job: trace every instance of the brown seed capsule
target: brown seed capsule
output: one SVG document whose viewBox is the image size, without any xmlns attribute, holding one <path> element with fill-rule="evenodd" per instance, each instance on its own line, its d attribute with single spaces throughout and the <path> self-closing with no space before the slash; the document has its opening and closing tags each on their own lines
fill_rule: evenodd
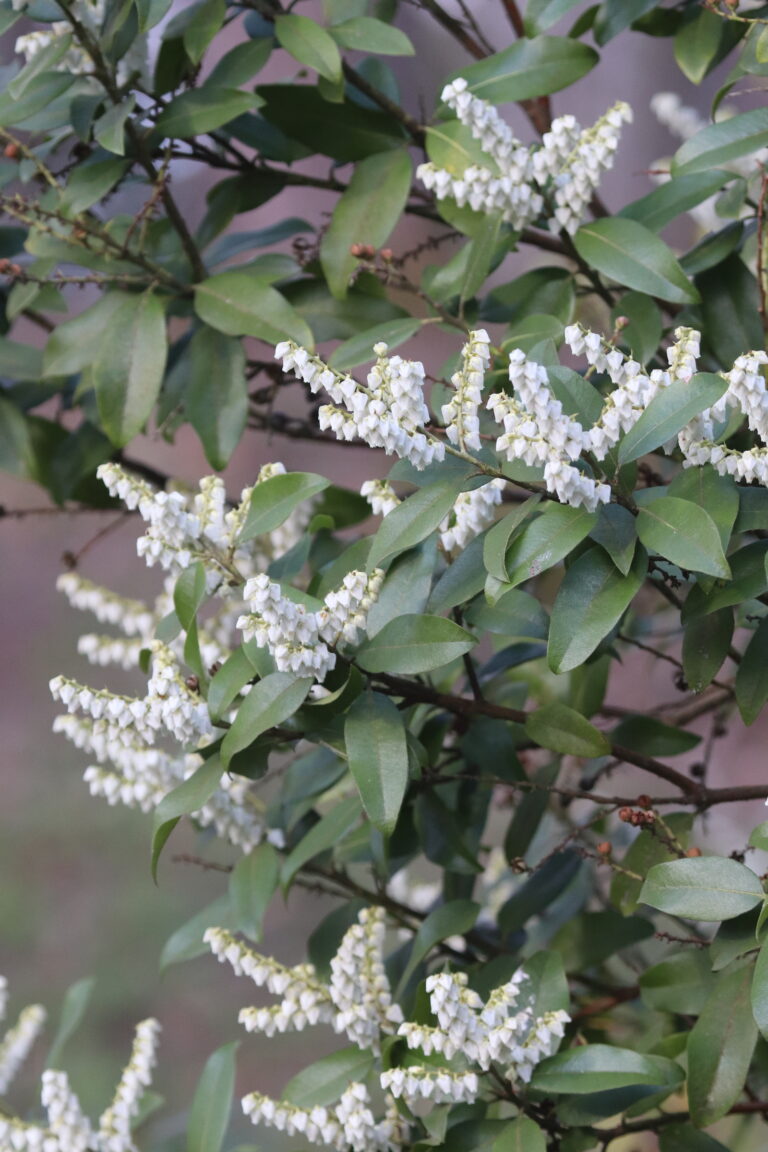
<svg viewBox="0 0 768 1152">
<path fill-rule="evenodd" d="M 353 243 L 350 248 L 350 254 L 357 258 L 361 258 L 364 254 L 364 250 L 363 245 L 357 243 Z"/>
<path fill-rule="evenodd" d="M 385 263 L 389 263 L 393 260 L 394 254 L 392 248 L 382 248 L 380 254 L 381 258 Z"/>
<path fill-rule="evenodd" d="M 3 151 L 4 156 L 9 159 L 15 159 L 19 156 L 21 151 L 17 143 L 10 142 L 5 147 Z"/>
<path fill-rule="evenodd" d="M 690 858 L 694 858 L 702 856 L 701 850 L 697 847 L 691 847 L 686 852 L 686 856 Z"/>
<path fill-rule="evenodd" d="M 642 794 L 637 797 L 637 802 L 638 806 L 646 810 L 652 808 L 652 801 L 650 796 L 646 794 Z"/>
<path fill-rule="evenodd" d="M 195 675 L 191 675 L 185 679 L 185 683 L 188 688 L 192 691 L 197 692 L 199 689 L 199 678 Z"/>
<path fill-rule="evenodd" d="M 618 813 L 619 819 L 624 822 L 631 822 L 632 816 L 633 815 L 632 810 L 628 807 L 622 807 Z"/>
<path fill-rule="evenodd" d="M 608 841 L 603 841 L 597 844 L 596 849 L 598 854 L 604 857 L 610 856 L 612 852 L 612 844 Z"/>
</svg>

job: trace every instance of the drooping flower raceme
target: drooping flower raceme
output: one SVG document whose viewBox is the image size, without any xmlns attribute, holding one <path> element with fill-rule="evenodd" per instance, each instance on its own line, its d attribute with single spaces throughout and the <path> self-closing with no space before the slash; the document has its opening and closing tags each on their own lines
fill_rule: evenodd
<svg viewBox="0 0 768 1152">
<path fill-rule="evenodd" d="M 5 1152 L 136 1152 L 130 1128 L 151 1080 L 160 1028 L 157 1020 L 147 1019 L 137 1026 L 131 1056 L 123 1072 L 112 1100 L 95 1126 L 86 1115 L 63 1070 L 47 1069 L 42 1074 L 41 1101 L 47 1122 L 28 1122 L 3 1109 L 0 1113 L 0 1148 Z M 34 1006 L 23 1011 L 17 1026 L 8 1033 L 0 1049 L 1 1094 L 5 1095 L 13 1075 L 28 1052 L 43 1022 L 44 1010 Z M 5 1007 L 6 981 L 0 976 L 0 1008 Z"/>
<path fill-rule="evenodd" d="M 540 144 L 527 146 L 518 141 L 495 107 L 486 101 L 473 95 L 466 80 L 459 77 L 443 89 L 442 98 L 477 140 L 487 160 L 486 164 L 473 164 L 457 175 L 430 162 L 419 166 L 417 175 L 439 200 L 450 197 L 461 207 L 467 205 L 476 211 L 500 216 L 518 231 L 545 214 L 549 198 L 550 226 L 555 230 L 562 228 L 572 234 L 578 229 L 603 173 L 612 167 L 623 124 L 632 120 L 628 104 L 618 102 L 590 128 L 582 129 L 572 115 L 556 118 Z"/>
</svg>

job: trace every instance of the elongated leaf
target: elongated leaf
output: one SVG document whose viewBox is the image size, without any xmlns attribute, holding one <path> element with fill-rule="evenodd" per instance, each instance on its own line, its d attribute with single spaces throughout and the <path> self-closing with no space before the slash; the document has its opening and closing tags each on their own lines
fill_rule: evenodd
<svg viewBox="0 0 768 1152">
<path fill-rule="evenodd" d="M 257 941 L 261 938 L 263 919 L 270 901 L 278 886 L 280 871 L 280 862 L 278 854 L 271 844 L 264 842 L 250 852 L 240 857 L 231 874 L 229 884 L 229 898 L 236 930 Z"/>
<path fill-rule="evenodd" d="M 697 133 L 683 144 L 674 156 L 672 171 L 675 176 L 712 169 L 727 164 L 733 160 L 759 150 L 768 144 L 768 108 L 763 107 L 737 115 L 710 125 Z"/>
<path fill-rule="evenodd" d="M 107 151 L 120 156 L 125 155 L 125 125 L 135 106 L 135 97 L 132 96 L 120 103 L 114 105 L 95 121 L 93 128 L 94 137 L 101 146 Z"/>
<path fill-rule="evenodd" d="M 380 55 L 411 56 L 416 52 L 407 35 L 399 29 L 381 20 L 363 16 L 357 16 L 336 24 L 329 30 L 334 39 L 344 48 Z"/>
<path fill-rule="evenodd" d="M 328 81 L 338 81 L 341 77 L 341 58 L 337 45 L 330 33 L 308 17 L 291 13 L 277 16 L 274 26 L 278 41 L 297 61 L 316 71 Z"/>
<path fill-rule="evenodd" d="M 358 697 L 346 716 L 344 734 L 350 771 L 358 788 L 365 811 L 374 825 L 387 836 L 395 827 L 408 782 L 408 753 L 405 727 L 401 713 L 389 698 L 378 693 L 367 692 Z"/>
<path fill-rule="evenodd" d="M 578 5 L 579 0 L 528 0 L 524 15 L 526 35 L 533 36 L 545 31 Z"/>
<path fill-rule="evenodd" d="M 433 670 L 469 652 L 476 642 L 475 637 L 452 621 L 439 616 L 407 614 L 387 623 L 378 633 L 359 648 L 357 658 L 360 667 L 369 672 L 403 673 L 416 674 Z"/>
<path fill-rule="evenodd" d="M 696 504 L 674 497 L 661 497 L 640 509 L 637 518 L 637 531 L 642 544 L 683 568 L 727 579 L 731 577 L 731 570 L 723 552 L 717 527 L 707 512 Z"/>
<path fill-rule="evenodd" d="M 225 768 L 235 754 L 251 745 L 260 735 L 290 718 L 303 702 L 312 684 L 312 679 L 306 677 L 298 679 L 284 672 L 275 672 L 256 683 L 241 704 L 231 727 L 224 738 L 221 748 L 221 761 Z"/>
<path fill-rule="evenodd" d="M 272 531 L 283 523 L 299 504 L 311 498 L 328 487 L 329 481 L 323 477 L 313 473 L 296 472 L 272 476 L 256 485 L 253 491 L 244 524 L 239 536 L 240 543 Z"/>
<path fill-rule="evenodd" d="M 355 1045 L 333 1053 L 309 1065 L 290 1080 L 283 1091 L 282 1099 L 304 1109 L 309 1109 L 336 1104 L 351 1082 L 365 1082 L 374 1065 L 374 1055 L 369 1051 L 363 1051 Z"/>
<path fill-rule="evenodd" d="M 596 65 L 598 57 L 595 51 L 578 41 L 565 37 L 538 36 L 533 39 L 520 40 L 501 52 L 463 68 L 456 74 L 465 78 L 474 94 L 493 103 L 503 103 L 535 98 L 561 90 L 588 73 Z"/>
<path fill-rule="evenodd" d="M 728 547 L 739 507 L 739 489 L 731 477 L 719 475 L 711 465 L 685 469 L 678 473 L 668 488 L 667 494 L 693 502 L 706 510 L 717 527 L 724 552 Z"/>
<path fill-rule="evenodd" d="M 227 335 L 235 336 L 242 335 L 253 336 L 273 345 L 288 338 L 309 349 L 314 347 L 312 331 L 280 292 L 245 270 L 220 273 L 195 287 L 195 309 L 199 317 L 213 328 Z"/>
<path fill-rule="evenodd" d="M 284 862 L 281 877 L 282 884 L 287 887 L 296 873 L 306 864 L 316 856 L 333 848 L 340 843 L 360 820 L 361 813 L 359 797 L 355 794 L 344 799 L 321 818 L 302 839 L 291 852 Z"/>
<path fill-rule="evenodd" d="M 710 373 L 698 373 L 688 381 L 677 379 L 654 396 L 636 423 L 623 438 L 619 446 L 619 463 L 623 465 L 632 461 L 673 439 L 692 418 L 717 402 L 728 388 L 728 382 L 721 376 Z"/>
<path fill-rule="evenodd" d="M 644 581 L 647 570 L 647 557 L 640 548 L 629 573 L 624 577 L 599 547 L 594 547 L 581 555 L 568 569 L 558 592 L 551 616 L 548 646 L 548 663 L 553 672 L 559 673 L 570 671 L 584 662 L 619 621 Z"/>
<path fill-rule="evenodd" d="M 393 350 L 416 334 L 423 324 L 419 319 L 408 319 L 388 321 L 355 335 L 335 349 L 329 360 L 329 365 L 340 372 L 347 372 L 362 364 L 371 362 L 375 357 L 373 350 L 374 345 L 380 342 L 386 343 L 389 349 Z"/>
<path fill-rule="evenodd" d="M 733 176 L 730 172 L 716 168 L 711 170 L 678 176 L 665 182 L 645 196 L 627 205 L 619 211 L 618 216 L 635 220 L 654 232 L 659 231 L 679 215 L 688 211 L 713 195 Z"/>
<path fill-rule="evenodd" d="M 219 784 L 223 770 L 223 766 L 218 754 L 213 754 L 190 776 L 165 796 L 155 810 L 153 826 L 153 838 L 151 868 L 153 879 L 157 879 L 157 869 L 161 852 L 168 838 L 181 817 L 194 812 L 204 806 L 216 790 Z"/>
<path fill-rule="evenodd" d="M 750 725 L 756 720 L 768 698 L 768 617 L 764 617 L 755 631 L 738 667 L 735 682 L 736 700 L 744 723 Z"/>
<path fill-rule="evenodd" d="M 510 539 L 541 501 L 541 496 L 533 495 L 526 500 L 517 508 L 495 524 L 485 535 L 483 547 L 483 561 L 486 571 L 498 580 L 505 582 L 510 580 L 506 564 L 506 555 Z"/>
<path fill-rule="evenodd" d="M 369 556 L 369 570 L 380 565 L 383 561 L 418 544 L 434 531 L 453 508 L 457 496 L 465 486 L 465 476 L 454 476 L 426 486 L 409 497 L 385 517 L 374 539 Z"/>
<path fill-rule="evenodd" d="M 752 973 L 751 964 L 720 973 L 716 984 L 690 1034 L 687 1050 L 689 1071 L 688 1096 L 692 1121 L 698 1127 L 706 1127 L 725 1115 L 741 1094 L 752 1057 L 757 1035 L 750 1000 Z"/>
<path fill-rule="evenodd" d="M 574 710 L 559 702 L 553 702 L 529 714 L 525 725 L 527 733 L 537 745 L 564 754 L 570 754 L 591 758 L 609 753 L 610 746 L 606 736 Z"/>
<path fill-rule="evenodd" d="M 170 936 L 163 947 L 160 959 L 160 968 L 161 972 L 171 965 L 189 960 L 209 952 L 208 945 L 202 940 L 208 927 L 214 925 L 233 931 L 235 926 L 232 916 L 229 897 L 224 894 L 197 913 Z"/>
<path fill-rule="evenodd" d="M 254 668 L 241 645 L 229 656 L 210 681 L 207 700 L 211 717 L 214 722 L 219 719 L 232 703 L 242 688 L 254 678 Z"/>
<path fill-rule="evenodd" d="M 475 923 L 481 907 L 471 900 L 461 899 L 448 902 L 433 910 L 421 924 L 414 938 L 410 958 L 399 982 L 398 995 L 407 986 L 408 982 L 418 966 L 435 946 L 449 936 L 462 934 L 471 930 Z"/>
<path fill-rule="evenodd" d="M 206 596 L 206 575 L 202 563 L 198 561 L 186 568 L 178 578 L 174 587 L 173 599 L 175 612 L 183 629 L 187 631 L 193 626 L 197 613 Z"/>
<path fill-rule="evenodd" d="M 313 152 L 318 152 L 343 162 L 354 162 L 389 148 L 400 148 L 405 141 L 404 130 L 396 119 L 383 113 L 349 103 L 335 104 L 323 99 L 317 88 L 307 85 L 276 84 L 259 87 L 259 94 L 267 101 L 262 113 L 270 122 L 289 137 L 304 144 Z"/>
<path fill-rule="evenodd" d="M 360 161 L 346 189 L 337 202 L 330 224 L 321 241 L 320 260 L 329 286 L 334 296 L 341 299 L 346 295 L 350 280 L 358 262 L 351 252 L 351 246 L 360 243 L 379 248 L 387 239 L 401 215 L 410 190 L 411 178 L 411 162 L 407 150 L 388 150 Z"/>
<path fill-rule="evenodd" d="M 190 1112 L 187 1134 L 187 1152 L 221 1152 L 228 1125 L 234 1093 L 236 1065 L 235 1061 L 239 1040 L 218 1049 L 209 1057 L 195 1091 Z"/>
<path fill-rule="evenodd" d="M 627 509 L 617 504 L 608 504 L 600 507 L 598 522 L 590 533 L 590 537 L 603 548 L 619 571 L 625 576 L 629 573 L 636 548 L 637 539 L 635 519 Z"/>
<path fill-rule="evenodd" d="M 681 268 L 669 247 L 647 228 L 634 220 L 609 217 L 582 226 L 572 239 L 580 256 L 593 268 L 621 284 L 666 301 L 677 303 L 689 303 L 698 301 L 698 293 Z"/>
<path fill-rule="evenodd" d="M 492 1152 L 546 1152 L 547 1144 L 545 1132 L 528 1116 L 520 1115 L 507 1126 L 501 1134 L 497 1137 L 492 1146 Z"/>
<path fill-rule="evenodd" d="M 597 514 L 565 505 L 550 502 L 546 506 L 544 512 L 534 520 L 514 539 L 506 557 L 506 565 L 510 584 L 514 586 L 539 575 L 569 554 L 594 527 L 598 519 Z"/>
<path fill-rule="evenodd" d="M 245 352 L 239 339 L 226 336 L 207 326 L 202 328 L 193 336 L 189 349 L 189 381 L 184 396 L 185 408 L 190 422 L 200 437 L 208 461 L 212 468 L 220 470 L 226 466 L 245 428 L 248 405 L 245 369 Z"/>
<path fill-rule="evenodd" d="M 729 608 L 723 608 L 706 616 L 696 617 L 686 622 L 684 628 L 682 656 L 685 678 L 692 691 L 699 692 L 709 685 L 720 669 L 728 653 L 734 629 L 733 611 Z"/>
<path fill-rule="evenodd" d="M 655 865 L 648 873 L 639 897 L 640 901 L 667 913 L 704 921 L 719 921 L 733 918 L 752 908 L 763 901 L 763 890 L 759 878 L 748 868 L 734 860 L 712 856 L 678 860 Z"/>
<path fill-rule="evenodd" d="M 167 343 L 164 310 L 161 300 L 153 291 L 140 294 L 116 293 L 120 298 L 102 333 L 93 365 L 93 377 L 100 417 L 104 430 L 115 445 L 123 446 L 140 431 L 152 411 L 162 383 L 167 353 Z"/>
<path fill-rule="evenodd" d="M 91 998 L 95 984 L 95 979 L 91 977 L 79 980 L 70 986 L 65 994 L 62 1005 L 58 1027 L 46 1060 L 46 1068 L 60 1069 L 64 1049 L 68 1041 L 80 1026 Z"/>
<path fill-rule="evenodd" d="M 185 138 L 212 132 L 239 116 L 260 106 L 262 101 L 257 95 L 231 88 L 206 85 L 183 93 L 175 97 L 158 118 L 156 127 L 164 136 Z"/>
<path fill-rule="evenodd" d="M 541 1062 L 534 1072 L 531 1085 L 544 1093 L 589 1093 L 636 1085 L 675 1085 L 683 1079 L 683 1070 L 676 1062 L 659 1056 L 652 1056 L 605 1044 L 588 1044 L 562 1052 Z"/>
</svg>

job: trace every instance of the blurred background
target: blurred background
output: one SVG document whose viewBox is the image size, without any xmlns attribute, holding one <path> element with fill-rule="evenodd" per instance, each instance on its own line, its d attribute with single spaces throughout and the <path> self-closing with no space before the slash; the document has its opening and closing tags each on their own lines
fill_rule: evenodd
<svg viewBox="0 0 768 1152">
<path fill-rule="evenodd" d="M 132 596 L 157 592 L 159 576 L 145 570 L 135 554 L 137 520 L 112 514 L 64 514 L 47 510 L 37 489 L 0 475 L 0 503 L 6 511 L 30 510 L 0 519 L 0 603 L 3 615 L 2 691 L 0 698 L 0 968 L 10 981 L 10 1019 L 25 1003 L 42 1002 L 49 1011 L 49 1042 L 67 986 L 84 976 L 96 977 L 95 991 L 84 1026 L 68 1045 L 66 1062 L 85 1107 L 95 1115 L 105 1106 L 129 1052 L 136 1021 L 157 1014 L 164 1028 L 155 1087 L 168 1102 L 152 1132 L 160 1147 L 183 1148 L 184 1112 L 207 1056 L 222 1043 L 241 1038 L 239 1094 L 256 1087 L 275 1096 L 307 1058 L 308 1043 L 316 1056 L 334 1047 L 334 1038 L 317 1029 L 302 1037 L 261 1041 L 242 1032 L 237 1023 L 238 1008 L 253 1001 L 250 985 L 204 956 L 159 975 L 158 959 L 167 937 L 227 888 L 223 874 L 171 861 L 174 853 L 196 851 L 194 833 L 177 830 L 161 865 L 157 888 L 149 871 L 151 823 L 147 816 L 92 799 L 81 779 L 86 761 L 70 744 L 50 732 L 55 710 L 46 685 L 59 672 L 96 684 L 115 681 L 76 655 L 77 637 L 88 625 L 54 589 L 65 551 L 80 556 L 80 573 Z M 611 210 L 652 190 L 648 169 L 678 146 L 649 111 L 650 98 L 658 90 L 673 90 L 705 114 L 722 78 L 722 69 L 696 89 L 675 68 L 669 41 L 625 34 L 609 44 L 597 69 L 573 88 L 552 98 L 555 115 L 570 112 L 590 124 L 617 98 L 632 104 L 636 122 L 626 129 L 614 171 L 606 177 L 600 191 Z M 282 460 L 286 467 L 317 470 L 352 488 L 374 473 L 385 475 L 389 461 L 368 451 L 246 435 L 225 476 L 230 494 L 236 495 L 266 461 Z M 399 22 L 416 45 L 416 57 L 394 62 L 409 111 L 428 119 L 445 76 L 465 60 L 458 46 L 413 4 L 403 4 Z M 263 949 L 290 963 L 301 959 L 309 927 L 328 909 L 320 900 L 296 894 L 283 906 L 277 901 L 267 919 Z M 131 456 L 192 484 L 209 470 L 192 430 L 185 428 L 172 446 L 151 432 L 131 447 Z M 638 655 L 619 672 L 613 703 L 651 704 L 672 692 L 671 671 Z M 325 193 L 288 189 L 278 199 L 236 220 L 238 230 L 261 228 L 289 215 L 300 215 L 321 226 L 333 202 Z M 767 731 L 760 721 L 747 734 L 718 748 L 713 775 L 744 783 L 763 779 L 761 744 Z M 173 188 L 193 225 L 203 216 L 205 187 L 200 167 L 178 163 Z M 436 373 L 456 341 L 429 327 L 405 349 Z M 714 834 L 731 848 L 764 816 L 760 803 L 728 811 Z M 490 41 L 501 49 L 513 40 L 499 0 L 479 0 L 471 6 Z M 46 1043 L 40 1044 L 13 1097 L 19 1108 L 34 1105 Z M 551 258 L 529 249 L 511 255 L 495 276 L 502 283 Z M 409 220 L 390 241 L 396 255 L 424 237 L 421 225 Z M 291 64 L 276 50 L 263 79 L 282 79 Z M 259 1147 L 281 1146 L 268 1131 L 258 1131 Z M 73 294 L 71 307 L 76 311 L 88 304 L 86 292 Z M 244 34 L 236 21 L 221 53 Z M 3 62 L 10 60 L 17 28 L 3 46 Z M 670 242 L 690 242 L 695 228 L 691 222 L 689 235 L 666 234 Z M 226 849 L 217 843 L 210 855 L 226 863 Z M 36 334 L 19 326 L 17 338 L 33 342 Z M 510 113 L 524 140 L 530 130 Z M 237 1114 L 241 1140 L 252 1137 Z"/>
</svg>

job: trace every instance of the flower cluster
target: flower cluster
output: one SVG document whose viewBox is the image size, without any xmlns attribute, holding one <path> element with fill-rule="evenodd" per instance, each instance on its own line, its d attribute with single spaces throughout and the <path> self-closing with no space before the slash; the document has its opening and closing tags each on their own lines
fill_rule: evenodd
<svg viewBox="0 0 768 1152">
<path fill-rule="evenodd" d="M 426 435 L 422 429 L 429 415 L 424 398 L 424 368 L 420 362 L 406 361 L 398 356 L 386 357 L 387 345 L 379 342 L 373 349 L 377 359 L 367 378 L 367 386 L 335 372 L 322 361 L 290 340 L 276 345 L 275 358 L 282 361 L 283 372 L 295 372 L 316 394 L 322 387 L 335 403 L 320 407 L 318 414 L 320 429 L 332 431 L 339 440 L 362 439 L 371 446 L 384 448 L 386 452 L 409 460 L 418 470 L 444 458 L 445 449 L 441 442 Z"/>
<path fill-rule="evenodd" d="M 42 1073 L 41 1101 L 47 1123 L 29 1123 L 4 1111 L 0 1115 L 0 1148 L 9 1152 L 135 1152 L 130 1126 L 138 1112 L 143 1094 L 151 1082 L 160 1027 L 155 1019 L 147 1019 L 137 1026 L 131 1055 L 111 1102 L 95 1127 L 84 1113 L 77 1096 L 72 1090 L 66 1073 L 50 1068 Z M 33 1007 L 22 1013 L 19 1023 L 7 1036 L 0 1050 L 0 1092 L 4 1095 L 16 1070 L 26 1055 L 41 1026 L 44 1014 L 42 1009 Z M 6 992 L 5 979 L 0 977 L 0 1009 L 4 1008 Z"/>
<path fill-rule="evenodd" d="M 0 1044 L 0 1096 L 4 1096 L 44 1025 L 46 1016 L 44 1008 L 40 1005 L 31 1005 L 22 1010 L 16 1024 L 7 1030 Z M 8 992 L 6 978 L 0 975 L 0 1022 L 5 1018 Z"/>
<path fill-rule="evenodd" d="M 279 585 L 272 582 L 265 573 L 252 578 L 245 585 L 244 597 L 250 611 L 238 618 L 237 625 L 246 640 L 253 639 L 259 647 L 266 648 L 272 656 L 278 671 L 290 672 L 299 676 L 311 676 L 321 683 L 336 664 L 335 648 L 342 643 L 355 643 L 366 626 L 367 614 L 378 596 L 384 576 L 383 570 L 376 569 L 369 575 L 360 571 L 346 573 L 341 587 L 327 594 L 321 607 L 314 612 L 284 595 Z"/>
<path fill-rule="evenodd" d="M 485 373 L 490 363 L 490 339 L 487 332 L 481 329 L 472 332 L 462 351 L 462 366 L 450 379 L 455 392 L 450 401 L 442 407 L 441 412 L 449 441 L 464 450 L 469 449 L 477 450 L 481 449 L 479 416 Z"/>
<path fill-rule="evenodd" d="M 460 122 L 469 128 L 488 161 L 484 164 L 473 164 L 458 175 L 429 162 L 420 166 L 416 174 L 438 199 L 453 198 L 460 208 L 466 205 L 478 212 L 498 215 L 518 230 L 542 216 L 550 200 L 550 226 L 555 230 L 562 228 L 572 235 L 580 225 L 603 172 L 611 168 L 618 145 L 622 124 L 631 120 L 631 109 L 619 101 L 589 129 L 583 129 L 571 114 L 557 118 L 539 145 L 524 146 L 514 135 L 495 107 L 488 102 L 473 95 L 465 79 L 458 78 L 443 89 L 442 99 L 456 114 Z"/>
<path fill-rule="evenodd" d="M 466 973 L 441 973 L 428 976 L 426 987 L 437 1026 L 404 1022 L 399 1006 L 394 1003 L 384 964 L 385 919 L 382 909 L 364 909 L 346 933 L 331 963 L 331 980 L 325 985 L 311 964 L 288 968 L 253 951 L 223 929 L 209 928 L 204 938 L 220 961 L 229 961 L 236 973 L 249 975 L 256 984 L 283 998 L 275 1008 L 245 1008 L 239 1018 L 249 1031 L 257 1030 L 271 1036 L 280 1031 L 296 1030 L 325 1021 L 361 1048 L 379 1057 L 382 1036 L 397 1034 L 426 1061 L 438 1053 L 447 1064 L 408 1062 L 403 1066 L 380 1069 L 377 1080 L 387 1099 L 384 1119 L 376 1121 L 366 1085 L 352 1082 L 335 1105 L 304 1109 L 287 1100 L 276 1101 L 255 1091 L 243 1099 L 243 1110 L 253 1121 L 306 1137 L 311 1142 L 341 1149 L 373 1150 L 399 1147 L 405 1135 L 393 1101 L 403 1099 L 410 1107 L 424 1101 L 435 1103 L 474 1103 L 482 1089 L 482 1074 L 497 1062 L 509 1080 L 529 1081 L 536 1063 L 556 1050 L 570 1016 L 563 1009 L 536 1014 L 532 1005 L 519 1006 L 520 989 L 528 978 L 521 969 L 485 1001 L 469 987 Z"/>
<path fill-rule="evenodd" d="M 459 493 L 451 511 L 441 522 L 439 528 L 441 545 L 449 556 L 455 556 L 463 550 L 467 544 L 493 522 L 496 507 L 500 504 L 505 483 L 503 479 L 497 478 L 469 492 Z M 365 481 L 361 488 L 361 493 L 368 501 L 374 514 L 385 516 L 402 502 L 386 480 Z"/>
</svg>

